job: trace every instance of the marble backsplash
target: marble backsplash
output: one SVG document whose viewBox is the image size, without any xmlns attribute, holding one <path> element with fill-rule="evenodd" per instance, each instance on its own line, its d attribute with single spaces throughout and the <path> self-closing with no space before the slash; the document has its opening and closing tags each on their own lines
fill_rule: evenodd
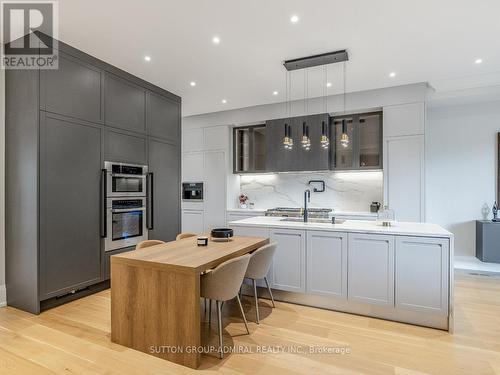
<svg viewBox="0 0 500 375">
<path fill-rule="evenodd" d="M 369 212 L 371 201 L 383 202 L 383 171 L 364 171 L 362 172 L 298 173 L 291 173 L 256 175 L 244 175 L 240 177 L 240 192 L 248 196 L 250 202 L 254 203 L 256 209 L 266 209 L 274 207 L 303 207 L 304 191 L 308 187 L 311 191 L 311 198 L 310 207 L 332 208 L 337 211 L 360 212 Z M 324 180 L 326 187 L 325 192 L 319 193 L 312 192 L 314 187 L 320 188 L 319 184 L 308 185 L 309 180 Z"/>
</svg>

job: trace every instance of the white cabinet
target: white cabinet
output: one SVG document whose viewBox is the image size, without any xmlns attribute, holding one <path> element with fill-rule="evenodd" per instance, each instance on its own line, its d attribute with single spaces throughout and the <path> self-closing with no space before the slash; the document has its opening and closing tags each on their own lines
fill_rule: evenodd
<svg viewBox="0 0 500 375">
<path fill-rule="evenodd" d="M 202 210 L 188 210 L 184 209 L 181 216 L 182 226 L 182 232 L 190 232 L 200 234 L 204 232 L 204 215 Z"/>
<path fill-rule="evenodd" d="M 215 228 L 225 227 L 226 223 L 226 155 L 225 151 L 208 151 L 204 153 L 204 227 L 207 232 Z"/>
<path fill-rule="evenodd" d="M 425 105 L 422 101 L 417 103 L 413 103 L 393 106 L 384 107 L 383 110 L 384 134 L 385 137 L 389 137 L 413 135 L 423 135 L 425 130 Z"/>
<path fill-rule="evenodd" d="M 307 271 L 306 290 L 308 293 L 347 299 L 347 234 L 339 232 L 317 231 L 307 231 Z"/>
<path fill-rule="evenodd" d="M 196 128 L 194 129 L 183 129 L 182 134 L 182 152 L 187 152 L 202 151 L 204 148 L 204 133 L 203 128 Z"/>
<path fill-rule="evenodd" d="M 265 212 L 263 211 L 254 211 L 248 210 L 250 211 L 228 211 L 227 214 L 227 220 L 228 222 L 246 219 L 249 218 L 261 216 L 265 216 Z"/>
<path fill-rule="evenodd" d="M 257 227 L 246 227 L 236 226 L 232 228 L 235 236 L 261 237 L 265 238 L 269 238 L 270 234 L 270 230 L 269 228 Z"/>
<path fill-rule="evenodd" d="M 395 298 L 396 308 L 400 308 L 420 312 L 448 315 L 449 285 L 449 239 L 443 239 L 412 237 L 397 237 L 395 255 Z"/>
<path fill-rule="evenodd" d="M 214 127 L 208 127 L 204 128 L 204 150 L 229 150 L 229 126 L 216 126 Z"/>
<path fill-rule="evenodd" d="M 296 292 L 305 292 L 305 274 L 306 236 L 305 231 L 301 230 L 281 229 L 271 229 L 270 234 L 271 241 L 276 241 L 278 245 L 275 253 L 271 270 L 271 278 L 270 282 L 272 288 L 280 290 Z"/>
<path fill-rule="evenodd" d="M 348 299 L 354 302 L 366 303 L 390 307 L 394 307 L 394 236 L 363 234 L 350 233 L 348 237 Z"/>
<path fill-rule="evenodd" d="M 397 221 L 420 222 L 424 220 L 424 138 L 421 134 L 416 136 L 386 138 L 384 148 L 384 188 L 385 202 L 389 207 L 395 211 Z"/>
<path fill-rule="evenodd" d="M 182 153 L 182 182 L 203 182 L 204 178 L 204 152 L 194 152 L 192 153 Z"/>
</svg>

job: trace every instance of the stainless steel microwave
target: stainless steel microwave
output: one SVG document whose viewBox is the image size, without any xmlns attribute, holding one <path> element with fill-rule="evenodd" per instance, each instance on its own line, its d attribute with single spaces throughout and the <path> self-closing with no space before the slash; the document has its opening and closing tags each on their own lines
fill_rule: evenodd
<svg viewBox="0 0 500 375">
<path fill-rule="evenodd" d="M 138 196 L 146 196 L 146 179 L 148 172 L 148 167 L 143 165 L 137 165 L 113 162 L 105 162 L 104 166 L 107 176 L 107 197 Z"/>
</svg>

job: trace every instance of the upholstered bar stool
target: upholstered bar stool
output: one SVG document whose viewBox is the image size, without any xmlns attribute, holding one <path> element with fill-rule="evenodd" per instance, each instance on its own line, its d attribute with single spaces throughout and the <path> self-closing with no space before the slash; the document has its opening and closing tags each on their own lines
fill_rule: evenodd
<svg viewBox="0 0 500 375">
<path fill-rule="evenodd" d="M 207 299 L 216 301 L 218 322 L 219 342 L 220 352 L 218 357 L 223 358 L 222 320 L 221 308 L 224 301 L 230 300 L 236 297 L 245 325 L 248 335 L 249 333 L 247 322 L 238 293 L 241 285 L 251 256 L 247 254 L 240 257 L 228 260 L 201 276 L 201 296 Z"/>
<path fill-rule="evenodd" d="M 273 307 L 275 307 L 274 299 L 268 282 L 267 277 L 277 245 L 277 243 L 273 242 L 258 249 L 252 253 L 245 275 L 244 277 L 252 280 L 256 310 L 256 321 L 258 325 L 260 322 L 257 291 L 256 280 L 264 279 L 271 298 Z"/>
<path fill-rule="evenodd" d="M 186 238 L 197 236 L 198 235 L 193 233 L 187 232 L 183 232 L 185 233 L 181 233 L 176 236 L 176 240 L 180 240 Z"/>
<path fill-rule="evenodd" d="M 138 250 L 144 248 L 161 244 L 163 244 L 166 242 L 159 240 L 146 240 L 139 242 L 136 246 L 136 250 Z"/>
</svg>

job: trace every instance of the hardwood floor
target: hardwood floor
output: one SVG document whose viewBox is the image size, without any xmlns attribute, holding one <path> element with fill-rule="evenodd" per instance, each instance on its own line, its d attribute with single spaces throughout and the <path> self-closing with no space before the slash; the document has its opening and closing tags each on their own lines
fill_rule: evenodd
<svg viewBox="0 0 500 375">
<path fill-rule="evenodd" d="M 223 374 L 314 374 L 395 374 L 399 375 L 436 374 L 500 374 L 500 277 L 456 275 L 455 287 L 456 328 L 453 336 L 442 331 L 278 302 L 277 308 L 272 310 L 267 300 L 260 300 L 261 323 L 258 327 L 254 322 L 254 310 L 249 297 L 244 298 L 244 307 L 250 323 L 251 336 L 246 335 L 243 323 L 239 316 L 236 304 L 228 303 L 224 306 L 225 344 L 244 348 L 242 353 L 226 355 L 221 361 L 214 354 L 204 355 L 200 369 L 196 371 L 114 344 L 110 342 L 110 294 L 109 290 L 63 305 L 36 316 L 11 308 L 0 308 L 0 374 L 134 374 L 141 375 L 215 372 Z M 286 347 L 297 350 L 298 346 L 310 350 L 308 346 L 348 348 L 348 354 L 318 354 L 281 352 L 270 354 L 261 351 Z M 210 330 L 207 324 L 203 326 L 204 344 L 217 345 L 215 317 Z"/>
</svg>

